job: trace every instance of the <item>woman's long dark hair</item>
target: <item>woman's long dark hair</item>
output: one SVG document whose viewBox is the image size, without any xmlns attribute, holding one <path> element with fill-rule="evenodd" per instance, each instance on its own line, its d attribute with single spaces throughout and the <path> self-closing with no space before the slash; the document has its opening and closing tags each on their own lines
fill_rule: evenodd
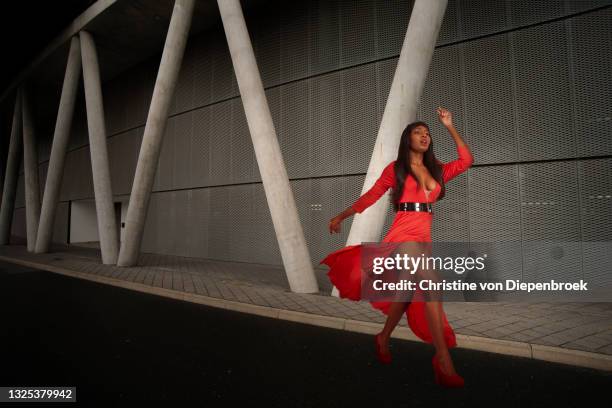
<svg viewBox="0 0 612 408">
<path fill-rule="evenodd" d="M 429 126 L 424 122 L 420 121 L 416 121 L 407 125 L 402 134 L 398 151 L 398 155 L 394 166 L 396 181 L 396 188 L 393 189 L 392 200 L 394 210 L 398 211 L 399 203 L 404 188 L 405 180 L 412 173 L 409 161 L 409 155 L 411 139 L 410 135 L 414 128 L 421 125 L 425 127 L 429 130 Z M 445 193 L 445 186 L 442 175 L 442 169 L 441 162 L 436 159 L 433 150 L 433 139 L 431 139 L 428 149 L 423 156 L 423 162 L 426 167 L 432 176 L 440 185 L 440 193 L 437 200 L 443 199 Z M 414 179 L 417 180 L 417 187 L 419 182 L 413 174 Z"/>
</svg>

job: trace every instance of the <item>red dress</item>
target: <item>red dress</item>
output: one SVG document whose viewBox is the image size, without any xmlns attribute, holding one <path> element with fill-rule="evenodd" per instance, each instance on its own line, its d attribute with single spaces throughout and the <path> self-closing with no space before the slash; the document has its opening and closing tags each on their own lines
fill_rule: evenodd
<svg viewBox="0 0 612 408">
<path fill-rule="evenodd" d="M 341 298 L 347 298 L 355 301 L 360 300 L 362 270 L 360 265 L 362 244 L 358 244 L 345 247 L 331 253 L 318 264 L 325 263 L 330 268 L 327 274 L 330 280 L 338 290 Z M 382 242 L 401 242 L 412 241 L 431 242 L 431 232 L 432 214 L 427 212 L 397 211 L 392 224 Z M 388 189 L 395 186 L 394 161 L 386 166 L 381 175 L 374 185 L 351 206 L 356 212 L 360 213 L 377 201 Z M 418 301 L 418 290 L 414 298 L 407 306 L 406 313 L 409 326 L 414 333 L 425 342 L 432 343 L 432 338 L 427 321 L 424 301 Z M 440 192 L 440 186 L 436 181 L 436 189 L 426 192 L 410 174 L 405 181 L 403 193 L 399 202 L 435 202 Z M 473 158 L 468 146 L 457 147 L 458 159 L 442 164 L 444 182 L 446 183 L 469 168 L 473 162 Z M 445 342 L 449 348 L 457 346 L 454 332 L 447 320 L 446 315 L 442 311 Z M 387 315 L 392 301 L 370 301 L 372 306 Z"/>
</svg>

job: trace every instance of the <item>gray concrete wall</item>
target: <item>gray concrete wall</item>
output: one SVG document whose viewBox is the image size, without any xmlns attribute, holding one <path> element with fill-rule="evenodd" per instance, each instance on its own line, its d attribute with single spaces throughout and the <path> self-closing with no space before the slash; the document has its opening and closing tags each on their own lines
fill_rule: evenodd
<svg viewBox="0 0 612 408">
<path fill-rule="evenodd" d="M 611 240 L 612 224 L 609 196 L 612 190 L 612 153 L 609 66 L 612 8 L 524 28 L 519 28 L 611 2 L 547 1 L 544 8 L 528 8 L 526 1 L 450 1 L 420 106 L 419 118 L 430 123 L 437 156 L 444 162 L 455 158 L 453 141 L 437 121 L 434 110 L 439 104 L 449 109 L 475 155 L 475 166 L 448 185 L 447 197 L 438 204 L 433 232 L 434 240 L 504 239 Z M 279 15 L 246 16 L 289 176 L 314 265 L 329 252 L 344 245 L 351 220 L 345 221 L 342 234 L 329 235 L 326 222 L 359 196 L 409 15 L 409 1 L 335 1 L 321 0 L 276 7 Z M 205 33 L 190 39 L 162 149 L 145 230 L 143 251 L 209 258 L 275 264 L 281 262 L 224 36 L 220 26 L 216 33 Z M 104 90 L 113 193 L 129 194 L 159 56 L 104 84 Z M 65 177 L 61 200 L 93 197 L 86 134 L 83 116 L 77 113 L 66 170 L 80 177 Z M 41 147 L 40 160 L 48 159 L 48 151 Z M 385 233 L 393 215 L 389 209 Z"/>
</svg>

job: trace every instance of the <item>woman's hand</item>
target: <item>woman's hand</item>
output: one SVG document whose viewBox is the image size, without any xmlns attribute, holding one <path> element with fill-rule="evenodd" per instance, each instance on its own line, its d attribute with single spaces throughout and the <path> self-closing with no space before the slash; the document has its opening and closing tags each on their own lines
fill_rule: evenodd
<svg viewBox="0 0 612 408">
<path fill-rule="evenodd" d="M 335 233 L 333 232 L 340 233 L 341 231 L 341 223 L 343 219 L 342 217 L 338 216 L 336 216 L 330 220 L 329 225 L 330 234 Z"/>
<path fill-rule="evenodd" d="M 441 107 L 438 107 L 436 111 L 438 114 L 439 119 L 445 127 L 449 127 L 452 126 L 452 115 L 450 111 Z"/>
</svg>

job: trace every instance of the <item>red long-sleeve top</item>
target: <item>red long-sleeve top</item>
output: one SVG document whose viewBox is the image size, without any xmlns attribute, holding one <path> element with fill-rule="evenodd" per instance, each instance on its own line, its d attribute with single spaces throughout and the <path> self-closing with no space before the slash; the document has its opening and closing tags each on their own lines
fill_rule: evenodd
<svg viewBox="0 0 612 408">
<path fill-rule="evenodd" d="M 351 207 L 358 213 L 360 213 L 373 204 L 390 188 L 395 187 L 395 183 L 394 160 L 384 168 L 381 175 L 371 188 L 354 202 Z M 446 183 L 465 171 L 473 164 L 473 157 L 467 145 L 457 146 L 458 158 L 448 163 L 441 163 L 443 179 Z M 404 190 L 400 202 L 419 202 L 426 201 L 417 193 L 417 182 L 411 174 L 404 184 Z"/>
</svg>

